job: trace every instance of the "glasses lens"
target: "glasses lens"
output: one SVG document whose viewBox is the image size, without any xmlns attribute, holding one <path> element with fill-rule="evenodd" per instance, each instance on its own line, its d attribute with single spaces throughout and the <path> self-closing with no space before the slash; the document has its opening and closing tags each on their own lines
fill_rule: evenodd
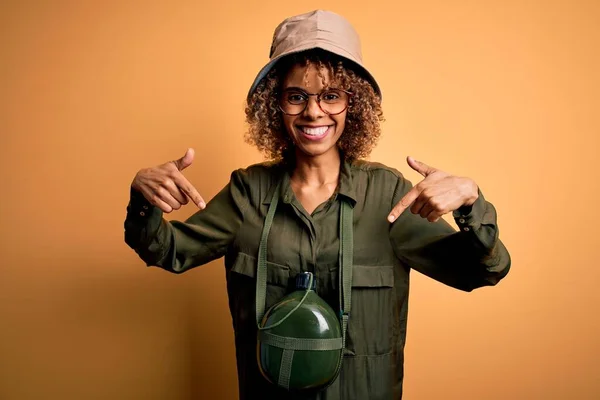
<svg viewBox="0 0 600 400">
<path fill-rule="evenodd" d="M 302 113 L 308 101 L 308 96 L 304 93 L 297 91 L 285 91 L 282 95 L 280 102 L 281 107 L 285 113 L 290 114 L 297 114 Z"/>
<path fill-rule="evenodd" d="M 347 107 L 348 103 L 348 94 L 344 91 L 332 89 L 324 92 L 320 95 L 320 104 L 322 109 L 326 112 L 332 114 L 336 114 L 341 112 Z"/>
</svg>

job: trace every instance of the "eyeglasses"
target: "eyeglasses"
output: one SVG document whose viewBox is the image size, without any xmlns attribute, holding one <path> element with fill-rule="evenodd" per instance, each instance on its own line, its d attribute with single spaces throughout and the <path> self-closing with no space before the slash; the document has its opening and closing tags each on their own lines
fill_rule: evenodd
<svg viewBox="0 0 600 400">
<path fill-rule="evenodd" d="M 310 96 L 316 96 L 317 104 L 322 111 L 329 115 L 336 115 L 341 113 L 347 109 L 350 100 L 354 94 L 348 91 L 340 89 L 328 89 L 316 94 L 309 93 L 297 88 L 290 88 L 283 91 L 279 96 L 279 107 L 284 114 L 295 116 L 304 112 L 308 104 Z"/>
</svg>

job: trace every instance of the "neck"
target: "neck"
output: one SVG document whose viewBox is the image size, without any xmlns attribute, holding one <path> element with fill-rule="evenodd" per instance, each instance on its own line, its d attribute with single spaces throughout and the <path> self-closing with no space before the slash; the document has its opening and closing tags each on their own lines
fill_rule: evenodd
<svg viewBox="0 0 600 400">
<path fill-rule="evenodd" d="M 295 159 L 295 165 L 291 179 L 299 184 L 311 186 L 321 186 L 338 182 L 341 160 L 339 151 L 336 148 L 335 151 L 331 151 L 316 157 L 308 156 L 303 153 L 297 152 Z"/>
</svg>

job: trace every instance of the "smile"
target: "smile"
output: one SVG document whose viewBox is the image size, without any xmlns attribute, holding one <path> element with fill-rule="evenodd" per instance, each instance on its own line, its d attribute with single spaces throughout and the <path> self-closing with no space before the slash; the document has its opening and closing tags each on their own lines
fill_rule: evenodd
<svg viewBox="0 0 600 400">
<path fill-rule="evenodd" d="M 333 125 L 329 125 L 327 126 L 320 126 L 316 127 L 306 126 L 297 126 L 297 130 L 302 134 L 302 136 L 309 140 L 319 140 L 324 138 L 332 129 Z"/>
</svg>

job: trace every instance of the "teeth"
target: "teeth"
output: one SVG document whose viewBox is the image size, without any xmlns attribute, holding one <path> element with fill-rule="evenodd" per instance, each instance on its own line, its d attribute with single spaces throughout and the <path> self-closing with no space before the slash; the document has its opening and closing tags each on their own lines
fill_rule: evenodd
<svg viewBox="0 0 600 400">
<path fill-rule="evenodd" d="M 304 126 L 300 128 L 305 134 L 313 136 L 318 136 L 322 135 L 327 131 L 328 127 L 326 126 L 315 128 L 311 128 Z"/>
</svg>

